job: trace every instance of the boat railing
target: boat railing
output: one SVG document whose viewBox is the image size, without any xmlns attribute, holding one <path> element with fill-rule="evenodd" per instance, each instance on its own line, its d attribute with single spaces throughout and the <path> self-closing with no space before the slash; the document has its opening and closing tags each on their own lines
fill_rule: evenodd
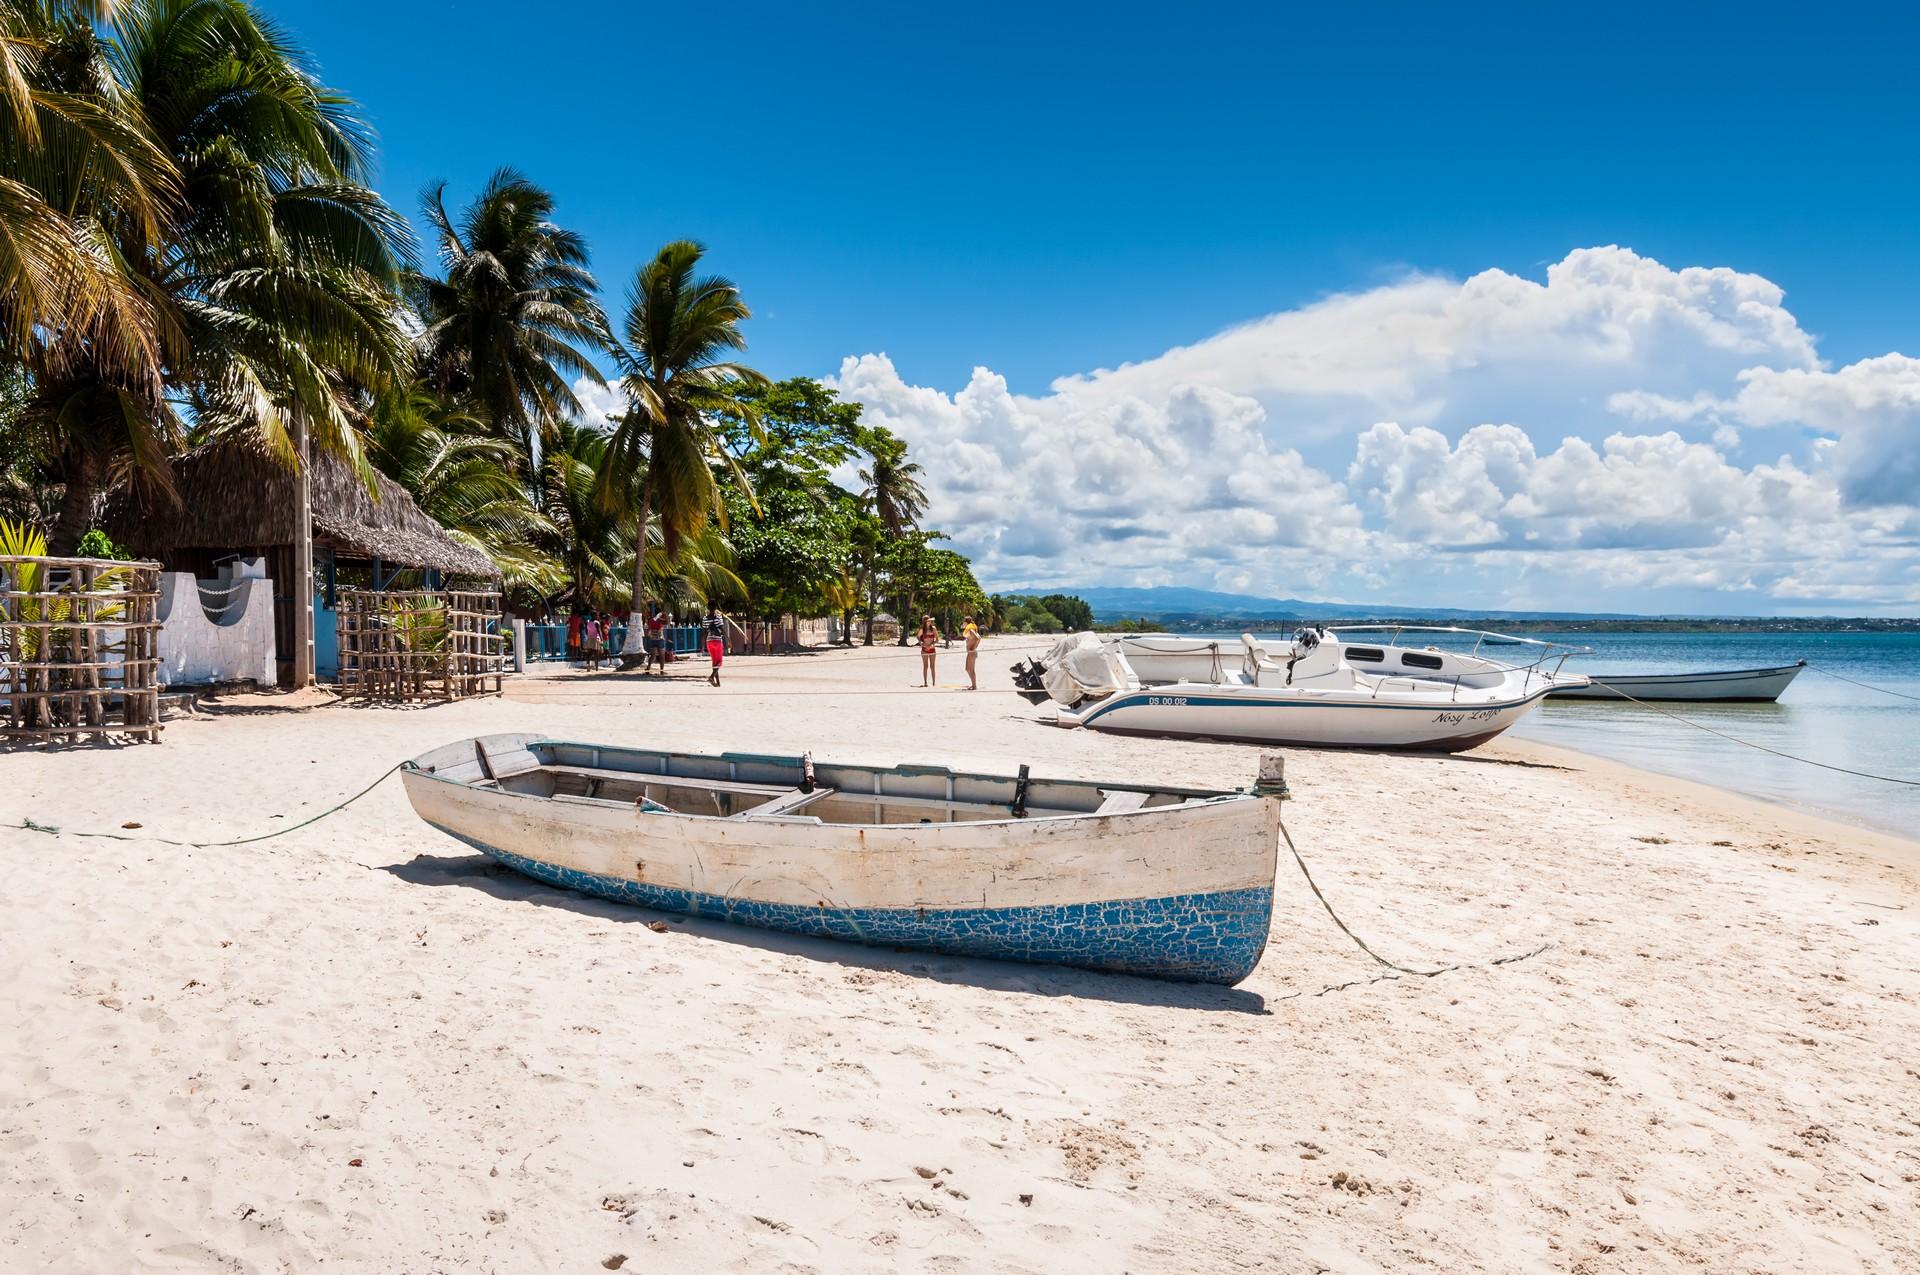
<svg viewBox="0 0 1920 1275">
<path fill-rule="evenodd" d="M 1592 647 L 1517 636 L 1490 631 L 1452 626 L 1402 624 L 1374 624 L 1340 625 L 1326 625 L 1326 631 L 1336 635 L 1352 633 L 1387 633 L 1391 635 L 1385 645 L 1397 647 L 1403 634 L 1432 633 L 1474 638 L 1473 647 L 1465 653 L 1471 657 L 1489 660 L 1506 671 L 1520 671 L 1526 675 L 1524 684 L 1530 689 L 1531 675 L 1558 676 L 1568 658 L 1594 653 Z M 1503 660 L 1480 653 L 1490 638 L 1499 644 L 1534 647 L 1532 661 L 1525 663 Z M 1459 678 L 1455 676 L 1455 693 L 1457 697 Z M 1550 660 L 1553 666 L 1550 672 L 1544 667 Z"/>
</svg>

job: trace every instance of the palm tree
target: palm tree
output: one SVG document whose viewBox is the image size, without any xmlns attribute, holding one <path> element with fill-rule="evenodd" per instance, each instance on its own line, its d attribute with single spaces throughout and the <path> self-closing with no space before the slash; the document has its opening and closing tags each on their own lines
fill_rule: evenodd
<svg viewBox="0 0 1920 1275">
<path fill-rule="evenodd" d="M 190 407 L 197 437 L 247 434 L 295 465 L 307 438 L 342 455 L 369 475 L 357 441 L 369 395 L 404 371 L 409 352 L 393 291 L 411 248 L 405 226 L 366 186 L 372 162 L 372 135 L 347 98 L 318 84 L 303 53 L 245 0 L 135 0 L 117 8 L 116 38 L 105 48 L 113 85 L 92 90 L 95 100 L 131 102 L 176 175 L 179 205 L 152 243 L 104 200 L 90 209 L 117 267 L 153 308 L 166 383 Z M 166 484 L 167 458 L 184 433 L 169 404 L 129 392 L 120 361 L 92 350 L 81 332 L 66 332 L 36 364 L 37 391 L 26 413 L 41 428 L 66 486 L 54 539 L 57 553 L 71 546 L 90 521 L 95 494 L 116 472 L 129 471 Z"/>
<path fill-rule="evenodd" d="M 553 196 L 510 168 L 501 168 L 455 222 L 444 206 L 445 183 L 432 184 L 422 195 L 423 214 L 432 227 L 445 279 L 416 274 L 411 281 L 415 303 L 426 326 L 418 341 L 421 367 L 430 384 L 443 394 L 468 396 L 498 435 L 517 441 L 530 463 L 537 463 L 542 443 L 582 411 L 570 381 L 581 376 L 604 385 L 592 357 L 612 343 L 606 317 L 596 298 L 585 240 L 553 223 Z"/>
<path fill-rule="evenodd" d="M 177 206 L 177 176 L 168 157 L 152 138 L 141 110 L 113 76 L 96 24 L 110 23 L 116 6 L 108 0 L 42 0 L 32 3 L 0 3 L 0 357 L 61 369 L 62 355 L 85 349 L 93 360 L 116 371 L 130 391 L 157 398 L 161 377 L 161 355 L 153 308 L 118 260 L 109 225 L 98 214 L 108 209 L 122 238 L 150 247 Z"/>
<path fill-rule="evenodd" d="M 546 595 L 562 587 L 566 579 L 563 566 L 539 546 L 556 538 L 558 529 L 533 503 L 516 477 L 525 463 L 512 442 L 485 435 L 477 416 L 446 403 L 416 380 L 382 398 L 368 441 L 370 457 L 375 466 L 406 488 L 423 511 L 454 535 L 487 554 L 500 569 L 507 586 L 522 586 Z"/>
<path fill-rule="evenodd" d="M 904 441 L 885 430 L 872 430 L 866 442 L 871 460 L 858 474 L 865 487 L 861 495 L 874 511 L 889 536 L 896 538 L 908 527 L 915 526 L 926 511 L 927 497 L 920 481 L 922 466 L 906 459 L 907 449 Z"/>
<path fill-rule="evenodd" d="M 578 423 L 562 424 L 542 459 L 541 505 L 554 532 L 538 542 L 544 550 L 563 564 L 568 588 L 547 598 L 550 604 L 569 600 L 596 609 L 617 608 L 629 605 L 635 564 L 633 510 L 609 510 L 595 493 L 608 439 L 605 433 Z M 666 549 L 664 527 L 655 519 L 647 534 L 646 580 L 651 595 L 684 604 L 702 604 L 714 598 L 743 596 L 746 588 L 732 569 L 733 550 L 725 538 L 713 524 L 680 540 L 671 556 Z"/>
<path fill-rule="evenodd" d="M 767 385 L 761 373 L 724 357 L 746 346 L 739 326 L 751 315 L 736 286 L 724 277 L 695 275 L 704 248 L 688 240 L 670 243 L 637 272 L 629 290 L 623 347 L 617 351 L 629 406 L 618 422 L 604 452 L 597 493 L 604 507 L 633 509 L 636 545 L 646 545 L 657 516 L 665 554 L 676 557 L 681 539 L 701 532 L 716 515 L 724 524 L 725 512 L 713 465 L 725 466 L 744 491 L 748 485 L 733 456 L 721 444 L 713 413 L 731 410 L 758 432 L 757 412 L 728 393 L 741 385 Z M 632 596 L 634 613 L 643 613 L 647 594 L 645 555 L 636 554 Z M 629 626 L 623 655 L 637 663 L 641 650 L 637 624 Z"/>
<path fill-rule="evenodd" d="M 541 541 L 541 547 L 561 564 L 564 589 L 548 595 L 549 604 L 560 601 L 568 592 L 574 601 L 597 609 L 612 606 L 611 591 L 625 589 L 623 577 L 629 573 L 632 537 L 619 510 L 608 510 L 594 494 L 607 443 L 606 432 L 578 422 L 563 422 L 552 431 L 540 460 L 538 503 L 553 532 Z"/>
</svg>

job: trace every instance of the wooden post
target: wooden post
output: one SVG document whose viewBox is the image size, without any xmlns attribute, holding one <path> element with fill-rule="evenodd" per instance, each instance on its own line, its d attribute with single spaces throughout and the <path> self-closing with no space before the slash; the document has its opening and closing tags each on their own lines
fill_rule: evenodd
<svg viewBox="0 0 1920 1275">
<path fill-rule="evenodd" d="M 46 743 L 73 742 L 114 733 L 151 741 L 158 739 L 157 629 L 158 562 L 122 563 L 91 559 L 0 557 L 0 737 Z"/>
<path fill-rule="evenodd" d="M 311 445 L 308 426 L 303 412 L 296 410 L 294 414 L 298 460 L 296 483 L 295 542 L 293 548 L 293 624 L 292 683 L 295 690 L 312 685 L 316 671 L 312 522 Z"/>
</svg>

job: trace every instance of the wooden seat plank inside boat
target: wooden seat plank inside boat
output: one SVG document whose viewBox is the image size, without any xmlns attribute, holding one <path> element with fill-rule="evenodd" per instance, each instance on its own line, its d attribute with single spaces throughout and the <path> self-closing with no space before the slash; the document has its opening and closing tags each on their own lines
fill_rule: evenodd
<svg viewBox="0 0 1920 1275">
<path fill-rule="evenodd" d="M 600 781 L 691 789 L 700 789 L 731 793 L 761 795 L 770 797 L 797 790 L 790 785 L 745 782 L 571 765 L 550 765 L 542 768 L 556 775 L 576 775 Z"/>
<path fill-rule="evenodd" d="M 824 787 L 817 787 L 810 792 L 795 788 L 774 799 L 741 812 L 735 818 L 764 818 L 788 816 L 798 813 L 807 805 L 832 795 L 836 790 Z"/>
<path fill-rule="evenodd" d="M 1114 790 L 1106 793 L 1104 799 L 1095 812 L 1101 815 L 1109 815 L 1128 812 L 1144 808 L 1152 794 L 1137 790 Z"/>
</svg>

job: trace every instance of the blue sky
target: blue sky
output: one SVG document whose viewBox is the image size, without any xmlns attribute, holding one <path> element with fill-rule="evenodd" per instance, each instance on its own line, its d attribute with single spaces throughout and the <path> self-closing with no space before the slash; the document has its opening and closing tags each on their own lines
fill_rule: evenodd
<svg viewBox="0 0 1920 1275">
<path fill-rule="evenodd" d="M 1920 107 L 1908 65 L 1920 19 L 1901 7 L 1409 5 L 1189 9 L 1167 6 L 548 6 L 545 20 L 508 4 L 280 0 L 267 5 L 317 57 L 325 78 L 363 101 L 382 134 L 384 191 L 409 209 L 421 184 L 444 177 L 456 202 L 507 163 L 556 191 L 561 219 L 586 234 L 613 304 L 635 265 L 669 237 L 698 237 L 753 303 L 752 360 L 772 374 L 838 375 L 844 358 L 883 354 L 900 383 L 955 400 L 984 366 L 1018 399 L 1049 402 L 1054 380 L 1154 359 L 1238 325 L 1425 277 L 1462 282 L 1491 269 L 1538 284 L 1573 251 L 1618 244 L 1661 269 L 1724 267 L 1786 291 L 1777 309 L 1801 336 L 1746 352 L 1757 364 L 1831 372 L 1920 345 L 1920 254 L 1912 148 Z M 1457 445 L 1476 424 L 1516 424 L 1546 457 L 1566 438 L 1675 431 L 1747 473 L 1791 450 L 1804 467 L 1851 428 L 1733 411 L 1740 370 L 1708 360 L 1599 384 L 1577 404 L 1516 390 L 1512 407 L 1444 380 L 1448 406 L 1415 421 Z M 1262 445 L 1298 451 L 1313 472 L 1347 488 L 1362 530 L 1386 536 L 1394 510 L 1369 507 L 1360 437 L 1410 410 L 1391 395 L 1358 395 L 1388 414 L 1299 412 L 1299 399 L 1228 384 L 1263 405 Z M 1731 583 L 1684 572 L 1629 589 L 1697 609 L 1907 608 L 1920 601 L 1920 578 L 1907 561 L 1821 600 L 1758 560 L 1759 573 Z M 1189 581 L 1297 593 L 1312 585 L 1350 596 L 1434 579 L 1432 573 L 1319 576 L 1234 568 Z M 1045 561 L 1005 527 L 962 529 L 990 573 L 1029 574 Z M 1523 596 L 1495 561 L 1455 573 L 1449 592 L 1493 603 Z M 1178 561 L 1112 558 L 1100 583 L 1174 582 Z M 1405 518 L 1390 551 L 1462 558 L 1463 545 L 1427 542 Z M 1479 526 L 1472 556 L 1522 549 L 1515 526 Z M 1876 545 L 1913 536 L 1882 515 Z"/>
</svg>

